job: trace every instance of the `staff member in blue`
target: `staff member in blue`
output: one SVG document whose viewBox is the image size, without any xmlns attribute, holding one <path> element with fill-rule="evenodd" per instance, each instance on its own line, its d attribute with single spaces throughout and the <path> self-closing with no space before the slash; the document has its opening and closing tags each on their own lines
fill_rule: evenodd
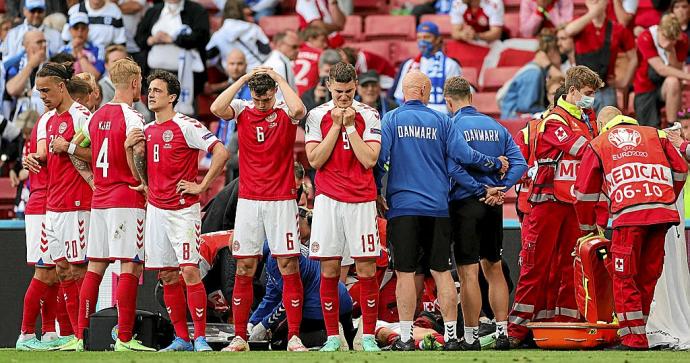
<svg viewBox="0 0 690 363">
<path fill-rule="evenodd" d="M 380 192 L 382 176 L 388 171 L 387 197 L 390 209 L 382 195 L 378 199 L 380 210 L 388 210 L 388 243 L 392 250 L 393 266 L 397 276 L 396 296 L 400 322 L 400 339 L 393 344 L 393 350 L 414 350 L 414 342 L 411 336 L 413 319 L 417 300 L 414 277 L 420 266 L 430 269 L 437 286 L 437 295 L 445 321 L 445 350 L 460 350 L 460 345 L 456 336 L 457 312 L 457 298 L 455 286 L 450 273 L 451 241 L 448 209 L 449 175 L 446 163 L 457 164 L 464 162 L 486 172 L 492 173 L 507 170 L 507 159 L 484 155 L 470 148 L 461 136 L 455 135 L 449 117 L 426 106 L 429 101 L 432 84 L 428 77 L 419 71 L 407 73 L 402 82 L 402 89 L 406 102 L 398 108 L 387 113 L 382 120 L 382 141 L 381 150 L 375 173 L 376 182 Z M 455 167 L 452 176 L 459 180 L 472 179 L 463 168 Z"/>
<path fill-rule="evenodd" d="M 487 196 L 487 186 L 502 190 L 512 188 L 528 168 L 524 159 L 508 130 L 492 118 L 480 113 L 472 105 L 472 96 L 470 83 L 460 77 L 452 77 L 447 80 L 444 89 L 446 104 L 453 115 L 453 127 L 458 131 L 455 136 L 463 139 L 473 149 L 490 156 L 507 156 L 510 167 L 505 174 L 488 173 L 467 167 L 467 171 L 472 178 L 470 182 L 451 181 L 450 206 L 450 216 L 455 257 L 461 284 L 461 298 L 464 324 L 464 338 L 461 344 L 464 350 L 481 350 L 478 336 L 480 311 L 482 306 L 482 300 L 478 277 L 479 263 L 489 285 L 490 304 L 496 318 L 496 349 L 506 350 L 511 347 L 507 335 L 507 318 L 509 303 L 508 287 L 502 268 L 503 213 L 501 192 L 494 196 Z"/>
</svg>

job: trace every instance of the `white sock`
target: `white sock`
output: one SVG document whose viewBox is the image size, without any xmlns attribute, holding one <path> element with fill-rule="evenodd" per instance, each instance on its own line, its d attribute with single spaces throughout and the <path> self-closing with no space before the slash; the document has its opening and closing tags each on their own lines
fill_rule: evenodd
<svg viewBox="0 0 690 363">
<path fill-rule="evenodd" d="M 444 340 L 448 341 L 452 339 L 457 339 L 456 332 L 457 323 L 458 322 L 455 321 L 451 322 L 447 322 L 443 325 L 445 325 L 445 329 Z"/>
<path fill-rule="evenodd" d="M 412 337 L 413 322 L 411 321 L 400 321 L 400 337 L 402 342 L 408 342 Z"/>
<path fill-rule="evenodd" d="M 372 339 L 376 336 L 372 334 L 364 334 L 363 333 L 362 338 L 368 338 Z"/>
<path fill-rule="evenodd" d="M 465 326 L 464 329 L 464 340 L 469 344 L 473 344 L 476 339 L 478 339 L 478 327 L 469 327 Z"/>
<path fill-rule="evenodd" d="M 30 339 L 35 338 L 35 334 L 33 333 L 27 334 L 21 333 L 19 337 L 19 341 L 25 341 Z"/>
<path fill-rule="evenodd" d="M 43 334 L 41 338 L 41 341 L 44 342 L 49 342 L 58 339 L 58 335 L 54 332 L 48 332 L 44 334 Z"/>
<path fill-rule="evenodd" d="M 507 330 L 508 322 L 506 321 L 497 321 L 496 324 L 496 336 L 505 335 L 507 336 Z"/>
</svg>

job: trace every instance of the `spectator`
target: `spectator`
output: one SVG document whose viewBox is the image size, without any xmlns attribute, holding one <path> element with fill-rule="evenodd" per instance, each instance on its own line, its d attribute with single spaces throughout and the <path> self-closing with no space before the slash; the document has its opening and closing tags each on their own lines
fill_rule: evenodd
<svg viewBox="0 0 690 363">
<path fill-rule="evenodd" d="M 205 63 L 206 59 L 206 45 L 209 41 L 210 26 L 208 13 L 203 7 L 194 1 L 172 0 L 166 0 L 148 9 L 138 27 L 137 31 L 136 40 L 142 51 L 146 53 L 147 64 L 150 69 L 162 69 L 176 74 L 181 84 L 181 93 L 175 110 L 187 114 L 196 114 L 193 105 L 194 95 L 202 93 L 206 79 Z"/>
<path fill-rule="evenodd" d="M 327 33 L 322 27 L 311 25 L 300 32 L 300 36 L 303 42 L 298 53 L 297 58 L 293 64 L 293 69 L 295 76 L 295 81 L 298 93 L 301 96 L 307 90 L 316 86 L 319 80 L 319 73 L 318 66 L 319 58 L 324 49 L 328 48 Z"/>
<path fill-rule="evenodd" d="M 228 80 L 218 83 L 206 83 L 204 90 L 204 94 L 215 94 L 220 92 L 228 87 L 242 76 L 247 73 L 247 63 L 245 55 L 240 49 L 232 49 L 228 55 L 224 71 L 228 76 Z M 247 100 L 251 100 L 250 92 L 246 84 L 237 94 L 237 98 Z"/>
<path fill-rule="evenodd" d="M 100 54 L 104 53 L 106 47 L 112 44 L 126 44 L 127 40 L 122 18 L 122 13 L 117 5 L 107 0 L 86 0 L 72 6 L 68 11 L 68 17 L 77 12 L 86 13 L 89 17 L 89 35 L 88 39 L 93 45 L 99 49 Z M 68 24 L 66 24 L 62 32 L 62 37 L 65 42 L 69 42 L 71 37 Z"/>
<path fill-rule="evenodd" d="M 8 34 L 12 27 L 12 20 L 10 17 L 6 16 L 2 16 L 1 18 L 0 16 L 0 44 L 4 42 L 5 42 L 6 39 Z"/>
<path fill-rule="evenodd" d="M 224 22 L 220 29 L 215 32 L 211 37 L 206 47 L 208 52 L 209 64 L 216 65 L 222 69 L 227 60 L 228 54 L 234 49 L 239 49 L 244 53 L 247 64 L 247 70 L 250 71 L 264 62 L 271 51 L 270 42 L 264 32 L 257 24 L 249 22 L 245 20 L 243 11 L 248 6 L 241 0 L 228 0 L 224 6 L 223 14 Z"/>
<path fill-rule="evenodd" d="M 46 15 L 45 11 L 46 5 L 44 0 L 25 0 L 25 4 L 22 9 L 24 17 L 24 22 L 10 30 L 4 40 L 0 49 L 2 52 L 2 59 L 7 60 L 24 51 L 23 44 L 23 38 L 26 33 L 31 30 L 38 30 L 44 33 L 47 44 L 48 53 L 54 54 L 58 53 L 63 43 L 58 32 L 43 25 L 43 21 Z"/>
<path fill-rule="evenodd" d="M 609 19 L 627 28 L 632 26 L 632 21 L 634 16 L 637 11 L 639 0 L 609 0 L 606 13 Z"/>
<path fill-rule="evenodd" d="M 22 162 L 24 157 L 29 154 L 31 135 L 34 126 L 40 115 L 34 111 L 27 111 L 18 116 L 13 122 L 14 125 L 6 125 L 13 130 L 17 129 L 21 130 L 21 137 L 17 136 L 16 141 L 12 143 L 14 150 L 10 152 L 3 146 L 3 155 L 7 155 L 9 160 L 15 159 L 14 167 L 9 172 L 10 184 L 13 188 L 17 188 L 17 196 L 15 200 L 15 217 L 19 219 L 24 219 L 25 208 L 29 198 L 30 192 L 29 186 L 26 182 L 29 176 L 28 170 L 24 168 Z M 4 120 L 0 122 L 0 129 L 6 122 L 8 121 Z M 7 127 L 2 133 L 4 137 Z"/>
<path fill-rule="evenodd" d="M 389 90 L 393 86 L 396 75 L 396 70 L 392 63 L 387 59 L 377 54 L 364 50 L 360 50 L 350 47 L 344 47 L 338 49 L 344 61 L 354 65 L 357 75 L 371 70 L 375 70 L 379 74 L 381 87 L 385 90 Z"/>
<path fill-rule="evenodd" d="M 646 29 L 654 25 L 659 25 L 663 12 L 667 10 L 670 3 L 668 0 L 639 0 L 638 7 L 633 20 L 635 37 L 638 37 Z"/>
<path fill-rule="evenodd" d="M 669 12 L 676 16 L 678 20 L 682 30 L 686 35 L 688 37 L 690 37 L 690 27 L 688 26 L 690 21 L 690 13 L 689 4 L 688 0 L 672 0 Z M 686 64 L 690 64 L 690 52 L 689 52 L 686 59 Z"/>
<path fill-rule="evenodd" d="M 295 8 L 300 20 L 300 30 L 305 28 L 309 25 L 317 26 L 324 29 L 328 34 L 329 47 L 334 48 L 340 47 L 344 44 L 345 40 L 338 32 L 343 30 L 346 22 L 346 17 L 339 5 L 337 0 L 297 0 Z"/>
<path fill-rule="evenodd" d="M 274 49 L 270 54 L 268 58 L 264 63 L 263 66 L 270 67 L 277 73 L 286 80 L 292 89 L 296 90 L 295 77 L 292 67 L 291 62 L 295 60 L 297 56 L 300 44 L 300 40 L 296 32 L 291 30 L 287 31 L 279 32 L 273 37 Z M 277 94 L 278 100 L 283 100 L 283 93 L 279 90 Z"/>
<path fill-rule="evenodd" d="M 15 117 L 9 117 L 16 108 L 15 114 L 19 114 L 28 109 L 32 109 L 42 114 L 44 109 L 39 93 L 34 89 L 36 74 L 41 65 L 47 60 L 46 39 L 45 34 L 39 30 L 29 30 L 24 34 L 23 43 L 23 49 L 20 53 L 9 59 L 4 63 L 6 84 L 5 90 L 8 96 L 13 98 L 3 105 L 3 113 L 6 118 L 15 119 Z"/>
<path fill-rule="evenodd" d="M 432 22 L 422 22 L 417 28 L 417 40 L 420 53 L 414 59 L 409 59 L 402 63 L 393 88 L 393 95 L 397 102 L 402 104 L 404 101 L 402 86 L 402 79 L 410 72 L 414 70 L 419 70 L 431 79 L 431 83 L 430 98 L 428 102 L 428 107 L 443 113 L 447 113 L 443 91 L 444 84 L 446 79 L 455 76 L 461 75 L 461 69 L 459 64 L 454 60 L 443 53 L 442 48 L 442 39 L 437 25 Z"/>
<path fill-rule="evenodd" d="M 99 57 L 99 49 L 94 46 L 88 41 L 89 29 L 89 17 L 84 13 L 77 12 L 70 15 L 69 22 L 71 41 L 61 49 L 61 52 L 72 54 L 76 60 L 73 66 L 75 73 L 88 72 L 98 79 L 103 73 L 105 69 L 102 57 Z"/>
<path fill-rule="evenodd" d="M 84 82 L 87 86 L 88 91 L 83 100 L 79 101 L 73 96 L 74 99 L 88 109 L 93 113 L 98 109 L 102 100 L 101 92 L 95 77 L 90 73 L 86 72 L 82 72 L 74 75 L 75 81 L 80 80 Z M 72 95 L 72 92 L 69 93 Z"/>
<path fill-rule="evenodd" d="M 558 26 L 566 24 L 572 20 L 574 7 L 573 0 L 521 0 L 519 17 L 520 29 L 520 36 L 526 38 L 531 38 L 540 33 L 541 28 L 557 28 Z"/>
<path fill-rule="evenodd" d="M 564 75 L 568 69 L 576 64 L 575 52 L 575 48 L 573 39 L 565 30 L 565 25 L 563 25 L 558 28 L 557 33 L 557 42 L 559 50 L 561 54 L 561 71 Z"/>
<path fill-rule="evenodd" d="M 374 69 L 360 74 L 359 73 L 358 80 L 357 93 L 356 100 L 365 104 L 377 110 L 381 118 L 389 111 L 398 107 L 396 102 L 382 94 L 379 75 Z"/>
<path fill-rule="evenodd" d="M 452 34 L 452 38 L 458 40 L 466 42 L 477 42 L 485 44 L 501 39 L 503 31 L 504 21 L 504 6 L 502 0 L 453 0 L 453 4 L 450 14 L 451 24 L 453 25 Z"/>
<path fill-rule="evenodd" d="M 308 112 L 317 107 L 331 100 L 331 95 L 328 88 L 328 80 L 330 72 L 332 66 L 342 61 L 341 55 L 335 50 L 330 49 L 324 51 L 321 55 L 318 62 L 318 72 L 319 80 L 315 86 L 304 92 L 301 98 Z"/>
<path fill-rule="evenodd" d="M 117 5 L 122 13 L 122 20 L 125 31 L 127 52 L 139 63 L 143 63 L 144 59 L 140 57 L 140 48 L 136 43 L 135 38 L 137 27 L 143 16 L 146 5 L 146 0 L 116 0 Z"/>
<path fill-rule="evenodd" d="M 501 112 L 501 119 L 516 119 L 521 114 L 532 114 L 546 110 L 548 103 L 546 96 L 546 82 L 547 78 L 561 75 L 560 68 L 560 54 L 556 39 L 552 30 L 544 29 L 539 38 L 539 48 L 533 60 L 518 70 L 511 80 L 506 83 L 497 94 L 497 98 Z"/>
<path fill-rule="evenodd" d="M 682 31 L 679 23 L 674 15 L 668 14 L 663 16 L 659 25 L 654 25 L 640 34 L 637 41 L 639 63 L 633 83 L 635 95 L 634 104 L 635 113 L 640 124 L 655 127 L 660 127 L 660 110 L 665 103 L 668 124 L 677 121 L 677 113 L 680 109 L 681 103 L 681 80 L 690 80 L 690 73 L 683 71 L 683 64 L 688 54 L 688 38 Z"/>
<path fill-rule="evenodd" d="M 594 108 L 597 112 L 605 106 L 617 106 L 617 88 L 627 89 L 632 81 L 637 65 L 637 59 L 634 39 L 630 30 L 606 18 L 606 10 L 607 0 L 587 0 L 586 5 L 589 11 L 584 15 L 569 23 L 565 28 L 565 32 L 573 38 L 575 47 L 575 58 L 577 64 L 586 66 L 598 74 L 600 78 L 606 82 L 605 86 L 596 93 Z M 616 62 L 620 53 L 624 54 L 625 60 L 625 73 L 616 75 Z"/>
<path fill-rule="evenodd" d="M 127 58 L 129 56 L 124 45 L 112 45 L 107 48 L 105 52 L 105 72 L 102 78 L 98 82 L 101 99 L 100 106 L 104 105 L 112 100 L 115 92 L 115 88 L 110 78 L 108 71 L 116 61 Z M 147 122 L 151 120 L 151 115 L 147 106 L 140 101 L 138 101 L 133 103 L 133 107 L 144 116 Z"/>
</svg>

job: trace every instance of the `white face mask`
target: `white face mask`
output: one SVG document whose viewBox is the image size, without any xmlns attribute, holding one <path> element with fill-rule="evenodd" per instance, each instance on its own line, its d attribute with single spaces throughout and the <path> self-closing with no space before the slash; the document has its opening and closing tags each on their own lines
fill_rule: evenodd
<svg viewBox="0 0 690 363">
<path fill-rule="evenodd" d="M 576 102 L 576 106 L 577 106 L 584 109 L 585 108 L 590 108 L 593 106 L 595 98 L 593 96 L 589 96 L 582 94 L 582 98 L 580 100 Z"/>
</svg>

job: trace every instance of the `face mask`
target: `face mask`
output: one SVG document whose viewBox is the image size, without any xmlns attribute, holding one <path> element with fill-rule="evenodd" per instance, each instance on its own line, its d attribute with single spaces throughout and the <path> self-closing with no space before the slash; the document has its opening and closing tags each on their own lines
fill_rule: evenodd
<svg viewBox="0 0 690 363">
<path fill-rule="evenodd" d="M 423 57 L 428 57 L 432 56 L 433 49 L 433 45 L 430 41 L 426 40 L 419 40 L 418 43 L 418 47 Z"/>
<path fill-rule="evenodd" d="M 581 99 L 580 100 L 576 102 L 576 106 L 577 106 L 584 109 L 585 108 L 590 108 L 593 106 L 595 98 L 592 96 L 587 96 L 583 94 Z"/>
</svg>

